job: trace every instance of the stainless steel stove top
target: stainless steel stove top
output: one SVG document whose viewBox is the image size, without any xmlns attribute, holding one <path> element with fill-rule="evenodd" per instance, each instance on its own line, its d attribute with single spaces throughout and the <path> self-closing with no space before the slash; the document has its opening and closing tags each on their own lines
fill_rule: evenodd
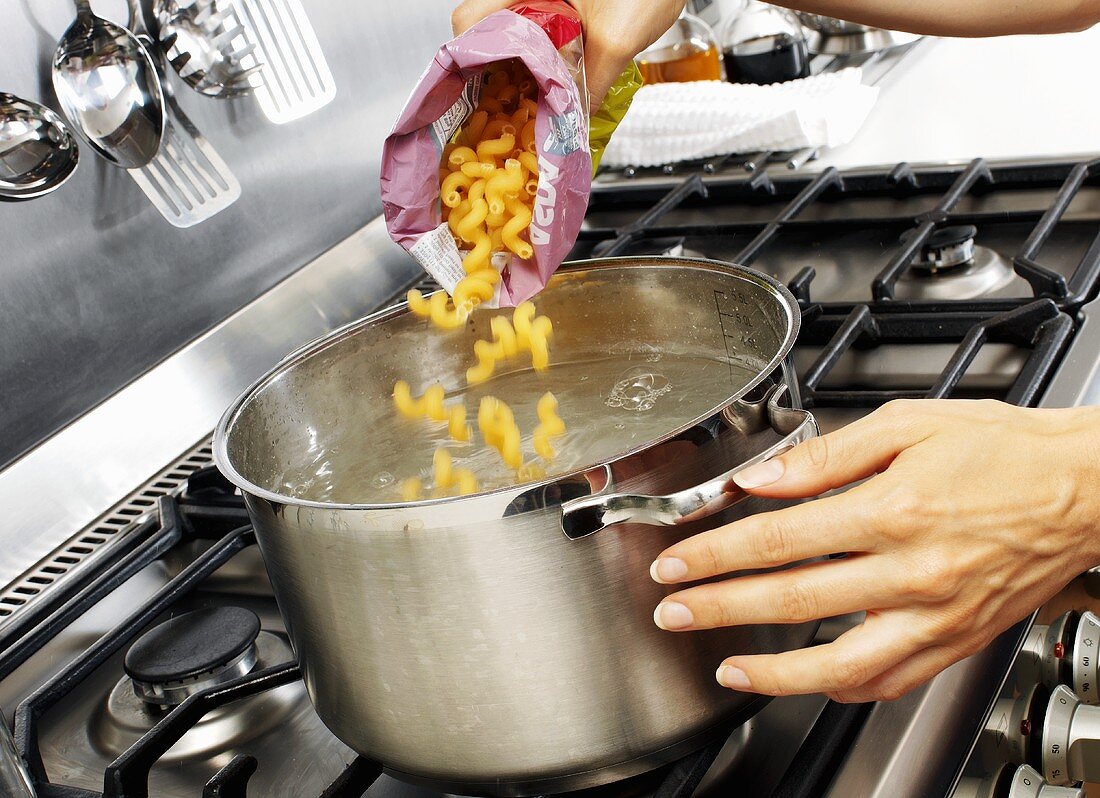
<svg viewBox="0 0 1100 798">
<path fill-rule="evenodd" d="M 422 790 L 382 776 L 325 730 L 307 703 L 294 666 L 274 662 L 287 655 L 285 635 L 258 557 L 235 500 L 216 491 L 206 439 L 222 409 L 251 381 L 299 343 L 364 314 L 419 279 L 416 266 L 388 241 L 378 221 L 322 257 L 0 474 L 0 504 L 7 512 L 0 540 L 0 685 L 0 707 L 17 716 L 16 744 L 42 753 L 35 777 L 79 790 L 61 795 L 100 795 L 138 795 L 128 780 L 150 768 L 150 795 L 198 796 L 211 778 L 231 796 L 234 783 L 261 795 L 428 795 Z M 795 175 L 780 171 L 600 187 L 574 256 L 674 251 L 748 263 L 788 283 L 804 307 L 803 334 L 794 356 L 805 398 L 825 430 L 840 426 L 895 395 L 998 396 L 1022 403 L 1063 406 L 1100 402 L 1100 302 L 1095 300 L 1100 252 L 1100 192 L 1090 164 L 974 164 Z M 1023 624 L 900 701 L 848 711 L 815 697 L 777 699 L 718 749 L 647 778 L 602 789 L 608 796 L 718 794 L 920 797 L 948 794 L 1005 684 L 1027 624 Z M 262 657 L 243 683 L 211 684 L 209 692 L 241 700 L 217 704 L 172 735 L 162 736 L 177 716 L 136 698 L 120 662 L 129 643 L 162 619 L 217 605 L 247 608 L 261 620 Z M 120 590 L 100 597 L 93 587 L 133 574 Z M 841 743 L 817 736 L 834 727 L 848 730 Z M 965 766 L 968 779 L 987 776 L 975 759 Z M 834 636 L 854 619 L 837 619 L 824 634 Z"/>
</svg>

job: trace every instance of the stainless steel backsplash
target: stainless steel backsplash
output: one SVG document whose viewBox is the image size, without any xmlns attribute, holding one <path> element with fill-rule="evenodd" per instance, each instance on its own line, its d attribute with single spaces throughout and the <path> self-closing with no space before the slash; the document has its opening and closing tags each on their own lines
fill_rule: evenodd
<svg viewBox="0 0 1100 798">
<path fill-rule="evenodd" d="M 34 201 L 0 204 L 0 468 L 380 213 L 377 179 L 381 144 L 408 93 L 440 42 L 448 38 L 451 0 L 303 0 L 338 86 L 335 100 L 316 113 L 285 125 L 269 124 L 252 98 L 221 101 L 199 96 L 172 75 L 172 86 L 184 109 L 228 163 L 242 185 L 242 196 L 228 209 L 191 229 L 176 229 L 163 220 L 128 175 L 82 147 L 77 174 L 54 194 Z M 74 16 L 68 0 L 9 0 L 0 11 L 0 89 L 58 108 L 48 73 L 55 44 Z M 123 0 L 92 0 L 96 13 L 125 24 Z"/>
</svg>

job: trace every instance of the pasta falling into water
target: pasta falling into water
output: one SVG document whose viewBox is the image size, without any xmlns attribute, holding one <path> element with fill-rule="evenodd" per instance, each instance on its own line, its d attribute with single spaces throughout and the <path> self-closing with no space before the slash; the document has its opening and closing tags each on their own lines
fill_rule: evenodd
<svg viewBox="0 0 1100 798">
<path fill-rule="evenodd" d="M 523 352 L 530 352 L 532 365 L 537 371 L 545 370 L 549 365 L 549 342 L 553 329 L 550 319 L 544 316 L 537 316 L 534 304 L 527 300 L 516 307 L 511 322 L 506 316 L 497 316 L 492 319 L 490 326 L 492 341 L 479 340 L 474 343 L 474 353 L 478 364 L 469 368 L 466 374 L 467 381 L 471 386 L 484 382 L 492 376 L 499 362 Z"/>
<path fill-rule="evenodd" d="M 557 412 L 558 404 L 556 397 L 550 392 L 545 392 L 537 402 L 537 415 L 539 422 L 533 433 L 533 446 L 537 454 L 545 460 L 551 460 L 555 457 L 556 453 L 550 441 L 551 438 L 564 434 L 566 428 L 564 423 Z"/>
<path fill-rule="evenodd" d="M 474 307 L 494 301 L 501 276 L 493 254 L 508 253 L 527 261 L 535 255 L 528 235 L 540 172 L 536 146 L 537 84 L 519 59 L 496 63 L 487 69 L 477 105 L 449 144 L 444 147 L 439 167 L 439 196 L 443 218 L 462 256 L 463 274 L 449 298 L 442 290 L 427 297 L 414 288 L 406 294 L 410 311 L 443 331 L 464 327 Z M 491 340 L 477 340 L 473 347 L 474 363 L 465 371 L 468 385 L 478 385 L 491 379 L 503 362 L 527 353 L 536 372 L 548 369 L 553 324 L 529 301 L 518 304 L 511 316 L 494 316 L 490 323 Z M 524 462 L 521 431 L 509 406 L 496 396 L 483 396 L 477 410 L 477 427 L 485 444 L 497 450 L 505 464 L 520 482 L 546 477 L 545 468 L 535 461 Z M 393 397 L 397 411 L 407 419 L 446 422 L 448 437 L 460 443 L 472 442 L 473 433 L 464 404 L 445 405 L 446 393 L 441 383 L 430 385 L 420 397 L 414 395 L 408 383 L 400 379 L 394 386 Z M 435 449 L 432 466 L 432 492 L 438 496 L 478 492 L 477 476 L 467 468 L 455 468 L 448 449 Z M 556 398 L 548 391 L 537 401 L 537 422 L 531 442 L 538 459 L 549 462 L 557 455 L 550 440 L 565 433 Z M 419 500 L 426 488 L 420 476 L 399 483 L 403 501 Z"/>
</svg>

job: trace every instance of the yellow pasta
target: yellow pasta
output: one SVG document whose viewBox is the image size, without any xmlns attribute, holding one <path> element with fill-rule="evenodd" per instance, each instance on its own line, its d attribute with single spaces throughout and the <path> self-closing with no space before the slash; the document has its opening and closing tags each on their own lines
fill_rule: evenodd
<svg viewBox="0 0 1100 798">
<path fill-rule="evenodd" d="M 511 410 L 505 403 L 495 397 L 484 397 L 479 408 L 478 421 L 485 442 L 498 450 L 507 466 L 517 470 L 522 464 L 521 435 Z"/>
<path fill-rule="evenodd" d="M 538 177 L 538 162 L 533 144 L 537 88 L 526 67 L 517 59 L 488 67 L 479 103 L 452 141 L 444 146 L 440 167 L 441 214 L 462 253 L 463 278 L 452 291 L 455 311 L 441 305 L 418 304 L 413 312 L 424 313 L 447 329 L 459 326 L 470 309 L 493 299 L 501 265 L 493 266 L 493 253 L 504 252 L 528 261 L 535 251 L 527 238 Z"/>
<path fill-rule="evenodd" d="M 483 223 L 488 213 L 488 203 L 483 199 L 479 198 L 471 201 L 470 211 L 457 223 L 456 230 L 459 237 L 468 242 L 472 242 L 476 231 Z"/>
<path fill-rule="evenodd" d="M 515 141 L 514 128 L 508 123 L 502 126 L 504 130 L 497 139 L 482 140 L 477 146 L 476 151 L 479 160 L 485 162 L 499 155 L 510 153 L 515 145 Z M 507 132 L 509 128 L 514 132 Z"/>
<path fill-rule="evenodd" d="M 449 419 L 449 413 L 444 406 L 445 390 L 441 384 L 436 383 L 427 388 L 422 398 L 424 413 L 428 419 L 439 421 L 445 421 Z"/>
<path fill-rule="evenodd" d="M 464 217 L 469 212 L 471 203 L 467 200 L 463 200 L 458 206 L 450 210 L 447 220 L 450 229 L 453 235 L 457 236 L 457 225 Z"/>
<path fill-rule="evenodd" d="M 507 317 L 503 316 L 497 316 L 491 319 L 490 326 L 493 340 L 500 345 L 501 351 L 505 357 L 511 357 L 516 355 L 518 351 L 518 344 L 515 332 Z"/>
<path fill-rule="evenodd" d="M 486 178 L 492 175 L 496 169 L 495 164 L 478 161 L 463 163 L 460 168 L 462 173 L 472 178 Z"/>
<path fill-rule="evenodd" d="M 441 199 L 444 205 L 450 208 L 455 208 L 462 202 L 463 198 L 461 192 L 469 189 L 474 180 L 469 176 L 460 171 L 456 172 L 452 172 L 442 181 L 441 188 Z"/>
<path fill-rule="evenodd" d="M 519 140 L 523 149 L 532 154 L 536 153 L 535 136 L 535 120 L 531 118 L 521 129 L 519 135 Z"/>
<path fill-rule="evenodd" d="M 545 460 L 552 460 L 556 454 L 550 439 L 565 432 L 565 425 L 557 413 L 558 402 L 552 393 L 547 392 L 540 397 L 537 403 L 537 415 L 539 422 L 533 434 L 533 447 L 538 455 Z"/>
<path fill-rule="evenodd" d="M 521 467 L 522 463 L 521 436 L 519 428 L 513 422 L 513 425 L 504 429 L 500 451 L 501 456 L 505 463 L 509 468 L 517 469 Z"/>
<path fill-rule="evenodd" d="M 464 325 L 469 313 L 469 309 L 465 307 L 448 307 L 449 299 L 444 292 L 440 291 L 433 294 L 429 300 L 430 312 L 430 318 L 433 324 L 443 329 L 456 329 Z"/>
<path fill-rule="evenodd" d="M 522 129 L 522 126 L 528 122 L 531 113 L 529 109 L 521 106 L 517 110 L 513 112 L 510 118 L 510 122 L 517 130 Z"/>
<path fill-rule="evenodd" d="M 533 303 L 529 301 L 525 301 L 516 306 L 513 312 L 513 325 L 516 333 L 518 345 L 521 350 L 526 350 L 530 348 L 530 333 L 532 321 L 536 315 L 536 309 Z"/>
<path fill-rule="evenodd" d="M 470 469 L 457 469 L 454 473 L 454 480 L 457 486 L 459 495 L 467 495 L 477 493 L 479 489 L 478 481 L 475 474 Z"/>
<path fill-rule="evenodd" d="M 522 465 L 517 469 L 516 476 L 518 482 L 524 482 L 542 479 L 546 477 L 546 472 L 544 468 L 534 461 Z"/>
<path fill-rule="evenodd" d="M 497 361 L 502 354 L 496 345 L 486 341 L 480 340 L 475 342 L 474 351 L 478 359 L 477 365 L 468 368 L 466 374 L 467 382 L 473 386 L 489 379 L 494 372 Z"/>
<path fill-rule="evenodd" d="M 490 95 L 482 98 L 479 103 L 480 108 L 490 113 L 499 113 L 503 112 L 503 107 L 500 101 Z"/>
<path fill-rule="evenodd" d="M 418 289 L 410 289 L 406 296 L 410 311 L 419 316 L 426 318 L 430 316 L 430 308 L 428 300 L 424 298 L 423 294 Z"/>
<path fill-rule="evenodd" d="M 485 196 L 488 201 L 488 209 L 490 214 L 502 216 L 506 208 L 505 203 L 506 197 L 516 197 L 523 188 L 525 180 L 520 161 L 509 158 L 502 169 L 498 169 L 486 182 L 485 191 Z M 503 226 L 506 231 L 510 225 L 514 225 L 519 208 L 527 215 L 526 223 L 515 229 L 512 234 L 518 241 L 518 234 L 530 224 L 530 211 L 522 203 L 517 203 L 518 209 L 508 208 L 509 212 L 513 214 L 513 219 Z"/>
<path fill-rule="evenodd" d="M 462 140 L 468 144 L 472 143 L 476 144 L 482 138 L 485 127 L 488 121 L 488 112 L 485 110 L 478 110 L 471 114 L 464 124 L 462 132 Z"/>
<path fill-rule="evenodd" d="M 540 371 L 546 370 L 549 366 L 549 338 L 552 331 L 552 325 L 549 318 L 540 315 L 532 322 L 529 335 L 532 363 L 534 369 Z"/>
<path fill-rule="evenodd" d="M 456 306 L 471 307 L 491 299 L 494 293 L 494 278 L 499 280 L 499 276 L 493 269 L 485 269 L 471 273 L 457 284 L 454 293 L 454 299 Z M 487 242 L 488 237 L 483 235 L 483 239 Z"/>
<path fill-rule="evenodd" d="M 537 179 L 539 171 L 537 157 L 532 152 L 523 151 L 518 154 L 517 158 L 523 168 Z"/>
<path fill-rule="evenodd" d="M 422 480 L 417 477 L 411 477 L 402 481 L 400 488 L 401 499 L 406 502 L 414 501 L 420 498 L 423 487 Z"/>
<path fill-rule="evenodd" d="M 407 294 L 409 310 L 445 330 L 463 326 L 473 308 L 492 301 L 508 261 L 495 261 L 494 252 L 530 260 L 535 252 L 528 236 L 540 174 L 535 141 L 537 87 L 523 63 L 515 59 L 489 66 L 477 107 L 443 149 L 439 169 L 441 214 L 461 251 L 464 276 L 455 286 L 450 297 L 440 291 L 427 298 L 414 289 Z M 538 314 L 533 302 L 522 302 L 509 316 L 495 315 L 490 321 L 491 339 L 474 342 L 475 363 L 467 371 L 467 383 L 476 384 L 491 378 L 502 360 L 529 351 L 533 368 L 543 370 L 549 365 L 549 339 L 554 328 L 549 319 Z M 546 471 L 537 461 L 523 462 L 522 433 L 508 404 L 492 396 L 483 398 L 477 409 L 477 426 L 485 443 L 497 450 L 506 466 L 521 480 L 544 478 Z M 446 406 L 444 386 L 433 383 L 417 398 L 405 381 L 394 385 L 394 403 L 401 416 L 445 422 L 449 438 L 464 443 L 473 439 L 473 431 L 462 403 Z M 478 478 L 471 469 L 455 468 L 448 450 L 440 446 L 433 455 L 433 496 L 476 493 L 479 489 Z M 551 439 L 565 431 L 552 393 L 539 398 L 533 444 L 537 457 L 545 461 L 555 456 Z M 421 498 L 424 488 L 421 478 L 404 479 L 399 488 L 404 501 Z"/>
<path fill-rule="evenodd" d="M 539 399 L 536 407 L 539 426 L 545 429 L 549 435 L 559 435 L 565 432 L 565 424 L 557 413 L 558 401 L 552 392 L 546 392 Z"/>
<path fill-rule="evenodd" d="M 449 452 L 443 448 L 439 448 L 435 450 L 433 458 L 433 484 L 438 489 L 447 489 L 453 484 L 454 476 L 452 465 L 452 460 Z"/>
<path fill-rule="evenodd" d="M 423 395 L 418 398 L 413 396 L 409 385 L 405 380 L 399 380 L 394 385 L 393 394 L 394 404 L 400 414 L 407 418 L 412 419 L 428 418 L 433 420 L 444 421 L 450 419 L 450 411 L 444 408 L 445 390 L 441 384 L 436 383 L 428 387 Z"/>
<path fill-rule="evenodd" d="M 513 199 L 507 199 L 506 204 L 507 208 L 514 216 L 503 226 L 501 234 L 502 241 L 510 250 L 523 259 L 528 259 L 534 254 L 531 244 L 521 238 L 520 233 L 529 227 L 532 217 L 532 211 L 523 203 Z"/>
<path fill-rule="evenodd" d="M 412 396 L 409 384 L 405 380 L 400 380 L 395 383 L 393 391 L 393 397 L 395 406 L 400 414 L 406 418 L 411 419 L 421 418 L 424 414 L 423 399 L 417 399 Z"/>
<path fill-rule="evenodd" d="M 478 163 L 477 154 L 473 148 L 466 146 L 458 146 L 446 155 L 446 162 L 452 167 L 457 168 L 466 163 Z"/>
<path fill-rule="evenodd" d="M 497 273 L 491 267 L 492 238 L 479 228 L 474 233 L 474 247 L 462 258 L 462 264 L 464 271 L 468 275 L 488 270 Z M 463 301 L 458 298 L 458 286 L 456 286 L 455 295 L 455 303 L 461 305 Z"/>
<path fill-rule="evenodd" d="M 448 425 L 448 434 L 454 440 L 461 442 L 465 442 L 470 440 L 472 436 L 472 431 L 470 427 L 466 422 L 466 409 L 462 404 L 453 406 L 450 410 Z"/>
<path fill-rule="evenodd" d="M 484 441 L 489 445 L 494 447 L 498 445 L 496 418 L 496 406 L 499 401 L 493 397 L 483 397 L 479 405 L 478 416 L 478 427 Z"/>
</svg>

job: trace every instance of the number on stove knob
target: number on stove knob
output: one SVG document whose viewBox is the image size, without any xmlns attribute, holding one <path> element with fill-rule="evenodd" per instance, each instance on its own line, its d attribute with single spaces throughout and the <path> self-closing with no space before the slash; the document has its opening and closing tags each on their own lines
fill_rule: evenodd
<svg viewBox="0 0 1100 798">
<path fill-rule="evenodd" d="M 1061 685 L 1054 690 L 1048 703 L 1042 730 L 1043 774 L 1048 782 L 1063 786 L 1083 781 L 1095 781 L 1100 778 L 1100 707 L 1086 705 L 1067 687 Z"/>
<path fill-rule="evenodd" d="M 1049 784 L 1038 772 L 1028 765 L 1022 765 L 1015 771 L 1006 798 L 1086 798 L 1083 789 L 1074 787 L 1060 787 Z"/>
<path fill-rule="evenodd" d="M 1097 671 L 1098 662 L 1095 651 L 1100 641 L 1100 620 L 1091 612 L 1084 612 L 1081 616 L 1074 634 L 1070 663 L 1072 676 L 1070 685 L 1083 702 L 1090 704 L 1100 704 L 1100 692 L 1096 689 L 1100 675 Z"/>
</svg>

